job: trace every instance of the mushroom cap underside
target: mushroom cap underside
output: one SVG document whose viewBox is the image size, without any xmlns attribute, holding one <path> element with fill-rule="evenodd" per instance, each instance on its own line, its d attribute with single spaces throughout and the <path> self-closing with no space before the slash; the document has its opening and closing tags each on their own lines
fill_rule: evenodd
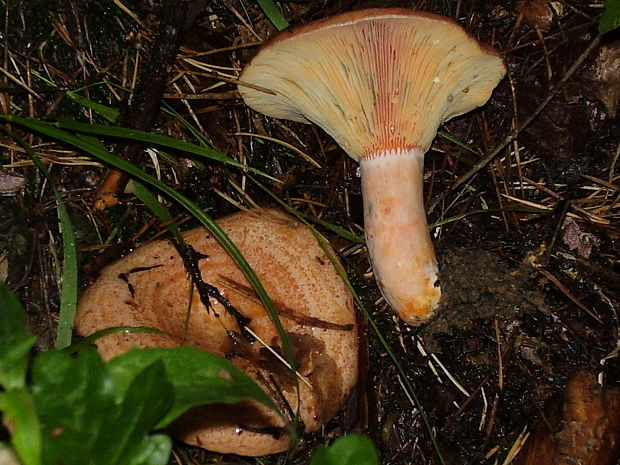
<svg viewBox="0 0 620 465">
<path fill-rule="evenodd" d="M 505 73 L 504 62 L 497 52 L 470 36 L 454 21 L 434 14 L 398 8 L 362 10 L 338 15 L 286 32 L 267 42 L 241 74 L 239 91 L 248 106 L 269 116 L 307 123 L 315 123 L 329 133 L 348 154 L 356 159 L 371 155 L 381 149 L 408 148 L 417 147 L 427 151 L 438 127 L 444 121 L 483 105 Z M 244 82 L 257 87 L 246 87 Z"/>
<path fill-rule="evenodd" d="M 141 326 L 154 327 L 176 335 L 172 337 L 157 334 L 135 333 L 116 333 L 97 340 L 97 347 L 105 358 L 112 358 L 134 347 L 170 347 L 192 345 L 209 352 L 229 357 L 235 365 L 258 382 L 274 399 L 284 414 L 298 410 L 306 432 L 317 429 L 335 414 L 348 395 L 357 379 L 357 344 L 356 318 L 351 296 L 325 253 L 309 230 L 294 219 L 274 210 L 257 210 L 230 216 L 218 222 L 251 265 L 274 302 L 292 346 L 299 373 L 308 379 L 312 388 L 300 382 L 300 404 L 288 369 L 257 342 L 250 344 L 240 336 L 231 338 L 229 331 L 242 334 L 238 323 L 216 299 L 210 299 L 210 310 L 205 308 L 185 269 L 183 261 L 169 241 L 156 241 L 145 245 L 104 269 L 96 282 L 86 290 L 78 306 L 77 331 L 82 335 L 89 335 L 101 329 L 118 326 Z M 219 452 L 258 456 L 285 450 L 289 441 L 287 434 L 275 435 L 271 432 L 284 426 L 281 418 L 261 405 L 248 401 L 236 407 L 212 405 L 190 411 L 175 424 L 173 434 L 186 442 Z M 202 280 L 216 287 L 242 315 L 252 320 L 246 326 L 280 353 L 281 345 L 270 319 L 245 277 L 219 243 L 202 227 L 185 232 L 184 238 L 198 253 Z"/>
</svg>

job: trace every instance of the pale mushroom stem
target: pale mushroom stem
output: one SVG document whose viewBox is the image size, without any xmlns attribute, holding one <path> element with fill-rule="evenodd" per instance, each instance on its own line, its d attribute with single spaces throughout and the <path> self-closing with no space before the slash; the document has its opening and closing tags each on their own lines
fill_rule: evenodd
<svg viewBox="0 0 620 465">
<path fill-rule="evenodd" d="M 438 270 L 433 246 L 428 229 L 423 199 L 423 151 L 416 147 L 409 149 L 396 149 L 381 151 L 360 159 L 362 192 L 364 201 L 365 235 L 376 280 L 385 299 L 406 322 L 416 324 L 426 321 L 437 307 L 441 293 L 438 284 Z"/>
</svg>

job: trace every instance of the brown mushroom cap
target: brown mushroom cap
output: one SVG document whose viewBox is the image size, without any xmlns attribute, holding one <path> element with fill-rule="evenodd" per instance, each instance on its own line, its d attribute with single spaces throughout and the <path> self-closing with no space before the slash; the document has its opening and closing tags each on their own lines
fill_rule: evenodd
<svg viewBox="0 0 620 465">
<path fill-rule="evenodd" d="M 347 397 L 356 381 L 358 348 L 355 312 L 350 294 L 312 233 L 295 219 L 274 210 L 255 210 L 248 213 L 237 213 L 218 222 L 253 268 L 275 304 L 292 345 L 299 373 L 308 379 L 312 387 L 299 382 L 300 400 L 298 407 L 296 387 L 290 378 L 290 372 L 257 342 L 250 344 L 239 338 L 233 341 L 227 331 L 240 331 L 236 320 L 225 311 L 220 303 L 211 299 L 212 311 L 205 310 L 177 251 L 169 241 L 156 241 L 145 245 L 103 270 L 99 278 L 83 295 L 78 306 L 77 329 L 81 335 L 88 335 L 105 328 L 117 326 L 144 326 L 153 327 L 175 334 L 178 338 L 146 333 L 118 333 L 99 339 L 97 345 L 104 358 L 114 357 L 133 347 L 171 347 L 190 344 L 209 352 L 230 357 L 232 362 L 259 383 L 274 399 L 284 413 L 296 412 L 297 407 L 306 432 L 315 430 L 332 418 Z M 267 430 L 284 426 L 280 416 L 249 400 L 239 405 L 211 405 L 191 411 L 174 424 L 173 434 L 184 441 L 216 452 L 255 456 L 278 452 L 287 449 L 289 438 L 285 434 L 278 437 L 269 434 Z M 185 241 L 206 257 L 199 260 L 203 280 L 219 289 L 235 308 L 252 320 L 247 326 L 264 341 L 281 351 L 281 345 L 271 321 L 242 272 L 216 240 L 202 227 L 184 233 Z"/>
<path fill-rule="evenodd" d="M 240 81 L 272 91 L 268 92 L 240 85 L 239 91 L 248 106 L 269 116 L 320 125 L 354 159 L 371 156 L 376 150 L 417 147 L 427 152 L 440 123 L 484 104 L 505 72 L 503 61 L 497 52 L 472 38 L 457 23 L 442 16 L 398 8 L 386 8 L 355 11 L 334 16 L 281 34 L 266 44 L 241 74 Z"/>
<path fill-rule="evenodd" d="M 407 323 L 417 324 L 427 321 L 438 307 L 441 293 L 439 285 L 437 263 L 423 205 L 423 156 L 430 146 L 440 123 L 484 104 L 505 72 L 504 63 L 498 53 L 469 36 L 456 22 L 437 15 L 396 8 L 362 10 L 335 16 L 284 33 L 267 43 L 240 75 L 239 91 L 249 107 L 270 116 L 319 125 L 353 158 L 360 161 L 366 239 L 375 277 L 385 299 Z"/>
</svg>

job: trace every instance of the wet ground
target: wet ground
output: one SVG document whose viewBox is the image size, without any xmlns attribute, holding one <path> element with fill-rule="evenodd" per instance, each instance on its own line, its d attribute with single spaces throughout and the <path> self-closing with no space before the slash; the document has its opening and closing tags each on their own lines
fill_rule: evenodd
<svg viewBox="0 0 620 465">
<path fill-rule="evenodd" d="M 366 249 L 326 231 L 372 317 L 395 352 L 415 389 L 419 404 L 405 395 L 396 369 L 373 331 L 368 331 L 367 378 L 346 409 L 319 434 L 309 436 L 289 455 L 261 460 L 217 456 L 179 444 L 171 463 L 305 463 L 314 446 L 349 431 L 363 431 L 375 440 L 384 465 L 440 463 L 438 448 L 446 464 L 511 463 L 510 453 L 524 433 L 545 422 L 549 403 L 561 396 L 567 381 L 578 367 L 591 370 L 606 387 L 619 383 L 618 338 L 620 203 L 620 120 L 617 115 L 620 86 L 620 36 L 610 33 L 585 56 L 596 37 L 603 2 L 527 0 L 518 1 L 436 0 L 403 2 L 343 1 L 306 2 L 297 0 L 278 3 L 292 24 L 301 24 L 343 11 L 378 6 L 399 6 L 430 11 L 454 18 L 475 36 L 500 50 L 510 71 L 485 107 L 448 123 L 441 130 L 467 144 L 477 155 L 439 135 L 426 157 L 426 194 L 430 223 L 451 220 L 433 229 L 444 295 L 439 316 L 419 329 L 400 322 L 383 302 L 370 274 Z M 362 235 L 362 205 L 357 165 L 319 128 L 265 118 L 246 108 L 223 73 L 233 77 L 258 49 L 255 43 L 276 33 L 255 1 L 210 2 L 186 34 L 164 95 L 165 103 L 198 128 L 217 149 L 284 181 L 267 185 L 273 193 L 301 211 Z M 130 15 L 106 2 L 29 2 L 5 1 L 3 77 L 0 94 L 1 112 L 54 120 L 62 118 L 102 122 L 92 111 L 67 98 L 66 91 L 106 80 L 116 85 L 96 85 L 85 93 L 90 99 L 125 111 L 128 96 L 117 86 L 134 87 L 149 65 L 155 74 L 163 62 L 148 62 L 163 19 L 158 17 L 159 5 L 146 2 L 127 3 Z M 58 309 L 60 239 L 53 196 L 15 140 L 5 133 L 0 135 L 2 159 L 0 214 L 0 244 L 4 259 L 1 272 L 25 303 L 41 348 L 52 345 Z M 100 268 L 159 231 L 159 224 L 130 193 L 120 194 L 118 204 L 103 210 L 93 208 L 93 199 L 108 170 L 61 145 L 14 128 L 44 157 L 69 207 L 80 247 L 81 282 L 86 284 Z M 274 205 L 271 198 L 236 171 L 173 152 L 161 159 L 161 178 L 217 217 L 236 211 L 235 202 Z M 144 129 L 194 141 L 193 134 L 169 113 L 159 113 Z M 250 132 L 278 139 L 303 150 L 326 168 L 316 168 L 278 143 L 241 134 Z M 203 51 L 214 52 L 200 59 L 210 67 L 198 69 L 182 59 Z M 156 172 L 148 155 L 138 149 L 130 156 L 151 172 Z M 497 156 L 468 179 L 462 178 L 484 157 L 495 152 Z M 523 129 L 523 124 L 550 95 L 539 116 Z M 194 222 L 173 206 L 178 221 L 187 227 Z M 424 414 L 438 442 L 434 448 L 424 421 Z M 132 151 L 110 142 L 117 154 Z M 50 90 L 44 78 L 61 87 Z"/>
</svg>

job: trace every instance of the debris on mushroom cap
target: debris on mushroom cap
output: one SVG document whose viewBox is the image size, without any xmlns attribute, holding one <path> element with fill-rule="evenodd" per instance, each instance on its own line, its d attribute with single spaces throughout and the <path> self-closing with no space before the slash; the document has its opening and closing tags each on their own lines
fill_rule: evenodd
<svg viewBox="0 0 620 465">
<path fill-rule="evenodd" d="M 423 206 L 423 155 L 429 149 L 440 123 L 484 104 L 505 72 L 503 61 L 497 52 L 471 38 L 456 22 L 437 15 L 398 8 L 362 10 L 335 16 L 284 33 L 264 45 L 240 76 L 239 91 L 248 106 L 269 116 L 320 125 L 352 158 L 360 161 L 366 238 L 375 277 L 385 299 L 407 323 L 418 324 L 428 320 L 438 306 L 441 294 L 438 282 L 438 268 Z"/>
<path fill-rule="evenodd" d="M 281 34 L 266 44 L 241 74 L 239 91 L 248 106 L 269 116 L 320 125 L 352 158 L 359 159 L 381 149 L 418 147 L 427 152 L 440 123 L 484 104 L 505 72 L 503 61 L 497 52 L 468 35 L 456 22 L 438 15 L 398 8 L 361 10 L 337 15 Z M 258 87 L 245 87 L 244 82 Z"/>
<path fill-rule="evenodd" d="M 306 432 L 316 430 L 335 415 L 356 382 L 358 348 L 356 319 L 351 296 L 329 259 L 308 228 L 278 210 L 260 210 L 232 215 L 217 222 L 252 266 L 273 301 L 292 345 L 298 373 L 306 379 L 299 383 L 300 402 L 289 371 L 258 342 L 252 344 L 240 337 L 232 339 L 229 331 L 241 333 L 238 321 L 226 311 L 218 301 L 210 298 L 211 310 L 205 308 L 185 269 L 183 261 L 171 243 L 165 240 L 149 243 L 104 269 L 96 282 L 86 290 L 78 306 L 77 329 L 81 335 L 88 335 L 105 328 L 119 326 L 146 326 L 160 329 L 179 337 L 140 333 L 116 333 L 97 340 L 98 349 L 106 359 L 116 356 L 133 347 L 171 347 L 189 344 L 215 354 L 229 357 L 235 365 L 257 381 L 273 398 L 284 414 L 298 412 Z M 192 410 L 173 425 L 173 434 L 185 442 L 218 452 L 254 456 L 284 451 L 289 443 L 281 417 L 261 405 L 250 401 L 236 405 L 212 405 Z M 202 280 L 214 286 L 245 317 L 251 320 L 246 326 L 273 348 L 281 352 L 281 346 L 272 322 L 243 274 L 220 244 L 202 227 L 184 233 L 184 238 L 198 253 Z"/>
</svg>

